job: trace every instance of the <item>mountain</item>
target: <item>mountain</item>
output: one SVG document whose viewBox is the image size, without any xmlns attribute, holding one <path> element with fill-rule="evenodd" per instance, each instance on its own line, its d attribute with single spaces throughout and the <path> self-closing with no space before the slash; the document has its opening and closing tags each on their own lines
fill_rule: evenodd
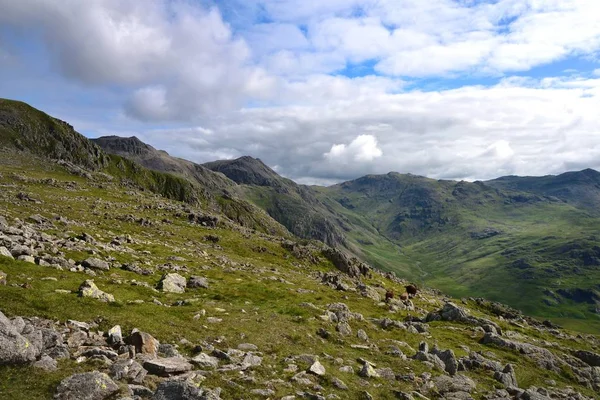
<svg viewBox="0 0 600 400">
<path fill-rule="evenodd" d="M 600 331 L 586 313 L 599 299 L 594 232 L 596 220 L 588 211 L 545 195 L 494 188 L 484 183 L 442 181 L 394 173 L 364 177 L 327 188 L 301 186 L 279 176 L 257 159 L 217 163 L 223 174 L 174 158 L 133 138 L 97 140 L 113 155 L 45 114 L 18 102 L 2 102 L 0 109 L 0 323 L 0 398 L 13 400 L 146 398 L 156 400 L 185 399 L 343 398 L 354 399 L 543 399 L 592 400 L 600 390 L 600 337 L 584 331 Z M 288 204 L 288 212 L 313 212 L 316 220 L 289 217 L 288 223 L 317 227 L 316 218 L 333 221 L 348 245 L 344 251 L 293 236 L 257 206 L 268 202 Z M 535 290 L 543 285 L 548 306 L 565 313 L 574 332 L 548 320 L 536 319 L 501 303 L 474 297 L 477 290 L 518 303 L 522 297 L 536 305 L 541 299 Z M 411 274 L 455 290 L 469 289 L 460 300 L 371 267 L 347 254 L 352 251 L 408 278 Z M 561 276 L 544 282 L 548 268 Z M 149 170 L 142 163 L 172 171 Z"/>
<path fill-rule="evenodd" d="M 190 179 L 200 184 L 206 191 L 226 192 L 235 186 L 230 180 L 226 179 L 220 174 L 216 174 L 201 165 L 185 160 L 179 158 L 171 157 L 167 152 L 156 150 L 151 146 L 142 142 L 136 137 L 124 138 L 116 136 L 106 136 L 91 140 L 106 152 L 112 154 L 128 158 L 151 170 L 170 173 Z"/>
<path fill-rule="evenodd" d="M 551 196 L 580 208 L 583 208 L 596 215 L 600 214 L 600 172 L 590 169 L 586 169 L 581 171 L 564 173 L 556 176 L 551 175 L 540 177 L 526 177 L 508 176 L 485 182 L 487 185 L 502 189 L 508 189 L 528 192 L 546 196 Z"/>
<path fill-rule="evenodd" d="M 600 277 L 600 253 L 595 235 L 600 225 L 593 206 L 597 193 L 595 183 L 598 173 L 591 170 L 564 174 L 558 177 L 523 178 L 505 177 L 487 182 L 459 182 L 391 172 L 384 175 L 370 175 L 328 187 L 304 186 L 280 176 L 260 160 L 247 156 L 232 160 L 223 160 L 207 163 L 202 166 L 224 175 L 235 184 L 227 189 L 260 207 L 294 234 L 302 238 L 319 240 L 382 269 L 458 296 L 481 296 L 504 302 L 534 315 L 556 319 L 565 324 L 579 327 L 583 324 L 600 328 L 600 297 L 595 295 Z M 102 145 L 107 151 L 127 157 L 158 171 L 168 171 L 168 166 L 178 160 L 137 141 L 135 145 L 112 146 Z M 175 161 L 158 163 L 150 161 L 157 158 Z M 587 294 L 573 297 L 572 291 Z"/>
</svg>

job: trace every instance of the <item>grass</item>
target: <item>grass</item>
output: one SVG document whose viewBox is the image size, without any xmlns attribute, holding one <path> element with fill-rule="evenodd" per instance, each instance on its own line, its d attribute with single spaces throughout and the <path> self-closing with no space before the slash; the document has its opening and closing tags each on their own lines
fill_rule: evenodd
<svg viewBox="0 0 600 400">
<path fill-rule="evenodd" d="M 48 233 L 71 239 L 86 231 L 104 245 L 119 235 L 131 235 L 135 242 L 120 250 L 107 247 L 99 250 L 99 258 L 113 258 L 116 264 L 134 262 L 144 267 L 155 268 L 176 256 L 185 259 L 174 263 L 187 266 L 184 276 L 199 275 L 208 277 L 210 288 L 189 290 L 182 294 L 169 294 L 130 284 L 133 279 L 156 286 L 161 274 L 142 276 L 116 268 L 97 275 L 94 279 L 99 288 L 115 296 L 117 302 L 108 304 L 76 296 L 77 287 L 89 276 L 81 273 L 62 271 L 0 257 L 0 269 L 8 274 L 8 286 L 0 286 L 0 310 L 8 316 L 38 316 L 60 321 L 71 319 L 98 322 L 102 332 L 119 323 L 125 332 L 137 328 L 150 333 L 162 342 L 178 343 L 184 338 L 194 344 L 209 342 L 221 349 L 233 348 L 242 343 L 254 343 L 263 354 L 263 365 L 250 374 L 255 379 L 249 382 L 236 372 L 209 375 L 203 386 L 223 388 L 223 398 L 249 398 L 249 389 L 265 388 L 265 382 L 281 378 L 286 384 L 272 383 L 277 398 L 305 388 L 286 386 L 293 374 L 285 371 L 287 357 L 303 354 L 317 354 L 327 371 L 326 377 L 313 379 L 328 393 L 334 393 L 343 398 L 355 398 L 366 389 L 377 399 L 391 398 L 392 390 L 416 390 L 411 382 L 372 380 L 367 388 L 359 375 L 340 372 L 337 359 L 358 369 L 357 358 L 362 357 L 395 371 L 419 374 L 428 371 L 424 364 L 397 358 L 384 353 L 393 340 L 402 341 L 414 349 L 424 340 L 443 349 L 451 348 L 460 356 L 467 354 L 459 345 L 467 345 L 473 350 L 492 351 L 504 362 L 518 362 L 517 376 L 524 382 L 543 386 L 547 373 L 515 353 L 479 345 L 480 334 L 461 324 L 432 323 L 429 334 L 421 335 L 398 329 L 383 330 L 371 321 L 387 317 L 402 320 L 409 315 L 422 315 L 441 306 L 441 301 L 429 293 L 413 300 L 418 311 L 402 311 L 392 314 L 383 306 L 352 292 L 335 291 L 319 283 L 317 272 L 335 270 L 324 258 L 316 265 L 295 258 L 279 244 L 281 239 L 260 232 L 224 224 L 215 229 L 189 224 L 185 211 L 190 205 L 122 186 L 118 180 L 89 181 L 69 174 L 63 169 L 29 159 L 14 157 L 0 160 L 0 213 L 10 219 L 39 214 L 51 219 L 58 214 L 78 223 L 65 225 L 58 223 Z M 102 367 L 63 361 L 57 373 L 44 373 L 25 367 L 0 367 L 0 398 L 23 399 L 48 399 L 60 380 L 71 373 Z M 312 303 L 322 310 L 333 302 L 344 302 L 352 311 L 363 314 L 365 320 L 349 322 L 354 335 L 344 337 L 335 332 L 335 326 L 320 319 L 322 312 L 301 304 Z M 384 251 L 373 255 L 394 261 L 400 255 L 409 267 L 414 260 L 390 242 L 378 242 Z M 367 284 L 402 291 L 402 285 L 376 274 L 364 280 Z M 479 382 L 478 393 L 491 389 L 496 383 L 485 372 L 475 372 L 470 375 Z M 362 343 L 356 336 L 357 329 L 365 329 L 374 347 L 366 350 L 350 346 Z M 560 387 L 571 385 L 585 393 L 590 393 L 567 377 L 550 374 Z M 15 195 L 25 191 L 42 204 L 17 201 Z M 335 376 L 350 386 L 348 393 L 334 388 L 331 381 Z M 65 255 L 79 261 L 90 256 L 86 250 L 69 252 Z M 321 339 L 316 333 L 321 326 L 332 333 L 330 340 Z M 154 305 L 153 298 L 168 306 L 186 299 L 188 305 L 167 307 Z M 203 239 L 208 233 L 220 238 L 217 246 Z M 208 323 L 208 316 L 222 318 L 221 323 Z M 151 221 L 151 225 L 141 225 L 134 221 L 141 218 Z M 206 317 L 194 318 L 201 310 L 206 310 Z M 564 341 L 564 346 L 573 347 L 581 344 Z M 191 347 L 181 345 L 181 352 L 191 352 Z M 65 190 L 69 182 L 77 182 L 73 189 Z M 57 293 L 56 289 L 69 290 L 70 294 Z M 48 177 L 57 180 L 51 186 L 47 182 Z M 409 348 L 401 348 L 409 356 L 413 355 Z M 17 285 L 28 282 L 29 290 Z M 527 334 L 534 335 L 537 331 L 526 329 Z M 120 217 L 134 216 L 132 221 Z M 42 279 L 53 276 L 57 281 Z M 501 324 L 494 316 L 486 316 Z M 548 335 L 547 340 L 558 340 Z M 300 370 L 309 366 L 299 365 Z"/>
</svg>

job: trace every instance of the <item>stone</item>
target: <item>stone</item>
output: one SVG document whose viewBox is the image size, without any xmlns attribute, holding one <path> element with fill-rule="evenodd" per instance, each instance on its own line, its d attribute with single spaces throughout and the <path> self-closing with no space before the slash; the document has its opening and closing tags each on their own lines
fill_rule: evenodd
<svg viewBox="0 0 600 400">
<path fill-rule="evenodd" d="M 177 357 L 181 356 L 179 352 L 178 351 L 176 346 L 172 344 L 163 344 L 161 343 L 158 350 L 159 354 L 164 357 Z"/>
<path fill-rule="evenodd" d="M 7 283 L 7 274 L 2 271 L 0 271 L 0 285 L 5 286 Z"/>
<path fill-rule="evenodd" d="M 137 361 L 130 359 L 126 359 L 122 360 L 118 360 L 110 366 L 110 375 L 112 379 L 119 380 L 125 380 L 129 382 L 137 384 L 141 384 L 146 376 L 148 372 Z"/>
<path fill-rule="evenodd" d="M 600 355 L 589 351 L 587 351 L 580 350 L 575 352 L 574 351 L 573 355 L 592 367 L 600 367 Z"/>
<path fill-rule="evenodd" d="M 348 386 L 341 380 L 335 377 L 334 376 L 331 380 L 332 385 L 337 388 L 341 390 L 348 390 Z"/>
<path fill-rule="evenodd" d="M 379 378 L 380 376 L 371 364 L 367 362 L 365 362 L 362 367 L 358 374 L 362 377 L 365 378 Z"/>
<path fill-rule="evenodd" d="M 208 289 L 209 287 L 209 283 L 207 279 L 203 277 L 197 276 L 194 276 L 190 277 L 187 283 L 187 287 L 190 288 L 201 288 Z"/>
<path fill-rule="evenodd" d="M 192 383 L 188 381 L 177 381 L 167 380 L 158 385 L 157 389 L 152 398 L 152 400 L 202 400 L 207 398 L 203 396 L 203 390 Z"/>
<path fill-rule="evenodd" d="M 144 386 L 136 384 L 130 384 L 127 386 L 130 392 L 134 396 L 142 398 L 150 398 L 154 393 L 152 390 Z"/>
<path fill-rule="evenodd" d="M 42 343 L 41 332 L 38 331 L 39 337 L 36 338 L 33 331 L 28 335 L 22 333 L 22 329 L 17 330 L 11 321 L 0 311 L 0 365 L 28 364 L 35 361 L 40 354 L 42 349 Z M 34 343 L 39 340 L 38 344 Z"/>
<path fill-rule="evenodd" d="M 254 367 L 259 366 L 262 364 L 262 358 L 252 353 L 247 353 L 242 361 L 241 365 L 241 369 L 244 370 Z"/>
<path fill-rule="evenodd" d="M 111 345 L 121 344 L 123 341 L 122 331 L 120 325 L 114 325 L 108 332 L 108 343 Z"/>
<path fill-rule="evenodd" d="M 250 343 L 242 343 L 237 346 L 238 349 L 244 351 L 257 351 L 258 349 L 259 348 L 255 345 Z"/>
<path fill-rule="evenodd" d="M 309 367 L 308 372 L 318 376 L 324 376 L 326 372 L 325 368 L 318 360 L 314 360 L 316 361 Z"/>
<path fill-rule="evenodd" d="M 11 248 L 11 255 L 16 258 L 23 255 L 28 256 L 32 256 L 34 255 L 34 251 L 29 247 L 21 245 L 16 245 Z"/>
<path fill-rule="evenodd" d="M 105 261 L 95 258 L 89 258 L 81 262 L 81 264 L 84 268 L 98 270 L 103 270 L 107 271 L 110 270 L 110 265 Z"/>
<path fill-rule="evenodd" d="M 83 373 L 73 375 L 65 379 L 58 385 L 54 399 L 59 400 L 105 400 L 120 389 L 111 378 L 107 375 L 94 370 L 93 372 Z"/>
<path fill-rule="evenodd" d="M 0 246 L 0 256 L 9 257 L 7 258 L 14 259 L 13 255 L 11 253 L 6 247 Z"/>
<path fill-rule="evenodd" d="M 369 339 L 367 334 L 366 333 L 363 329 L 359 329 L 357 332 L 357 337 L 361 340 L 367 342 L 368 342 Z"/>
<path fill-rule="evenodd" d="M 269 389 L 254 389 L 250 391 L 251 394 L 263 397 L 270 397 L 274 395 L 275 393 L 273 390 Z"/>
<path fill-rule="evenodd" d="M 79 297 L 88 297 L 92 298 L 97 299 L 103 302 L 114 302 L 115 300 L 114 295 L 106 293 L 100 290 L 95 284 L 93 280 L 86 280 L 80 285 L 79 290 Z"/>
<path fill-rule="evenodd" d="M 197 365 L 202 368 L 217 368 L 219 364 L 219 359 L 217 358 L 204 353 L 201 353 L 191 359 L 192 363 Z"/>
<path fill-rule="evenodd" d="M 35 259 L 33 256 L 27 255 L 21 255 L 17 257 L 17 260 L 33 264 L 35 264 Z"/>
<path fill-rule="evenodd" d="M 497 370 L 494 374 L 494 378 L 501 383 L 506 387 L 518 387 L 517 379 L 514 368 L 511 364 L 507 364 L 501 372 Z"/>
<path fill-rule="evenodd" d="M 33 367 L 37 368 L 42 369 L 49 372 L 54 371 L 57 369 L 57 365 L 58 365 L 56 360 L 47 355 L 43 355 L 40 360 L 36 361 L 33 365 Z"/>
<path fill-rule="evenodd" d="M 342 336 L 347 336 L 352 334 L 352 330 L 350 326 L 347 322 L 341 322 L 337 324 L 336 329 Z"/>
<path fill-rule="evenodd" d="M 459 374 L 452 377 L 444 375 L 439 376 L 435 378 L 433 382 L 435 386 L 440 394 L 444 394 L 458 392 L 464 392 L 469 393 L 475 390 L 476 386 L 475 382 L 470 378 L 464 375 Z"/>
<path fill-rule="evenodd" d="M 192 370 L 193 366 L 188 361 L 183 358 L 179 357 L 172 357 L 168 358 L 159 358 L 148 360 L 144 362 L 143 366 L 149 373 L 160 376 L 169 376 L 186 372 Z"/>
<path fill-rule="evenodd" d="M 136 354 L 137 353 L 149 355 L 152 357 L 157 357 L 160 343 L 159 341 L 149 334 L 145 332 L 138 331 L 134 331 L 127 339 L 126 343 L 131 345 L 135 347 Z"/>
<path fill-rule="evenodd" d="M 164 292 L 173 293 L 184 293 L 186 286 L 186 279 L 182 276 L 176 273 L 169 273 L 164 275 L 163 275 L 157 287 L 160 290 Z"/>
<path fill-rule="evenodd" d="M 435 349 L 431 352 L 434 354 L 441 360 L 442 360 L 445 366 L 444 370 L 452 376 L 456 374 L 458 370 L 458 362 L 455 355 L 453 351 L 449 349 L 450 350 L 440 351 Z"/>
</svg>

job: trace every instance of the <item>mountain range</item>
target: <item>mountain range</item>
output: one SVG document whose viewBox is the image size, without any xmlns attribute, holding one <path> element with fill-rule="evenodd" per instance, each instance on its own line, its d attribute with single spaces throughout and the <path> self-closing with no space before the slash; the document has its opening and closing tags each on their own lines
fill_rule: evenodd
<svg viewBox="0 0 600 400">
<path fill-rule="evenodd" d="M 72 127 L 22 103 L 2 99 L 0 103 L 0 144 L 54 159 L 59 159 L 79 167 L 108 171 L 126 182 L 177 200 L 202 204 L 227 216 L 238 223 L 261 231 L 319 241 L 364 261 L 379 269 L 459 297 L 484 297 L 503 302 L 534 316 L 547 318 L 577 329 L 597 331 L 600 327 L 600 173 L 590 169 L 553 176 L 529 177 L 507 176 L 488 181 L 469 182 L 431 179 L 415 175 L 392 172 L 382 175 L 369 175 L 327 187 L 301 185 L 279 175 L 259 159 L 246 156 L 233 160 L 221 160 L 200 164 L 174 157 L 133 137 L 107 136 L 89 140 L 75 132 Z"/>
</svg>

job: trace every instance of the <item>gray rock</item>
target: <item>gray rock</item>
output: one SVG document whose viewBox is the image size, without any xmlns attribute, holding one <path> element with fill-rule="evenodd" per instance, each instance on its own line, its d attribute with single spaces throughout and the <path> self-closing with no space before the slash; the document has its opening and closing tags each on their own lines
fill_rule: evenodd
<svg viewBox="0 0 600 400">
<path fill-rule="evenodd" d="M 348 386 L 341 380 L 335 377 L 334 376 L 331 380 L 332 385 L 337 388 L 341 390 L 348 390 Z"/>
<path fill-rule="evenodd" d="M 315 375 L 322 376 L 324 376 L 326 372 L 325 367 L 317 360 L 315 360 L 315 361 L 309 368 L 307 372 L 309 372 Z"/>
<path fill-rule="evenodd" d="M 238 349 L 244 351 L 257 351 L 258 349 L 259 348 L 255 345 L 250 343 L 242 343 L 237 346 Z"/>
<path fill-rule="evenodd" d="M 165 292 L 174 293 L 184 293 L 186 286 L 186 279 L 182 276 L 176 273 L 170 273 L 163 275 L 157 287 L 157 288 Z"/>
<path fill-rule="evenodd" d="M 7 283 L 7 274 L 2 271 L 0 271 L 0 285 L 5 286 Z"/>
<path fill-rule="evenodd" d="M 241 369 L 243 370 L 254 367 L 259 366 L 262 364 L 262 358 L 252 353 L 247 353 L 244 358 L 241 364 Z"/>
<path fill-rule="evenodd" d="M 449 349 L 444 351 L 440 351 L 435 349 L 431 352 L 436 355 L 439 359 L 443 361 L 444 365 L 445 365 L 444 370 L 451 375 L 455 375 L 458 370 L 458 362 L 453 351 Z"/>
<path fill-rule="evenodd" d="M 274 395 L 275 393 L 273 390 L 269 389 L 254 389 L 249 392 L 252 394 L 263 397 L 270 397 Z"/>
<path fill-rule="evenodd" d="M 143 398 L 150 398 L 154 393 L 152 390 L 144 386 L 136 384 L 130 384 L 129 383 L 128 388 L 130 392 L 133 396 L 137 396 Z"/>
<path fill-rule="evenodd" d="M 10 251 L 6 248 L 6 247 L 0 246 L 0 256 L 8 257 L 8 258 L 12 259 L 14 258 Z"/>
<path fill-rule="evenodd" d="M 494 378 L 501 383 L 506 387 L 518 387 L 516 375 L 513 367 L 511 364 L 507 364 L 501 372 L 497 370 L 494 374 Z"/>
<path fill-rule="evenodd" d="M 366 333 L 363 329 L 359 329 L 357 332 L 357 337 L 361 340 L 367 342 L 368 342 L 369 339 L 367 334 Z"/>
<path fill-rule="evenodd" d="M 201 353 L 191 359 L 191 362 L 197 365 L 202 368 L 217 368 L 219 364 L 219 359 L 217 358 L 204 353 Z"/>
<path fill-rule="evenodd" d="M 97 299 L 104 302 L 114 302 L 115 300 L 114 295 L 106 293 L 100 290 L 95 284 L 93 280 L 87 280 L 81 284 L 79 288 L 79 297 L 88 297 L 92 298 Z"/>
<path fill-rule="evenodd" d="M 187 287 L 190 288 L 201 288 L 208 289 L 209 287 L 209 283 L 207 279 L 203 277 L 197 276 L 194 276 L 190 277 L 187 283 Z"/>
<path fill-rule="evenodd" d="M 151 374 L 162 376 L 169 376 L 186 372 L 190 371 L 193 367 L 188 361 L 183 358 L 177 357 L 171 357 L 169 358 L 161 358 L 153 359 L 145 361 L 143 365 L 146 370 Z"/>
<path fill-rule="evenodd" d="M 98 270 L 106 270 L 104 271 L 110 270 L 110 265 L 105 261 L 95 258 L 89 258 L 81 262 L 81 264 L 84 268 Z"/>
<path fill-rule="evenodd" d="M 141 384 L 146 376 L 148 372 L 137 361 L 130 359 L 126 359 L 124 360 L 118 360 L 110 366 L 110 371 L 109 373 L 111 377 L 116 380 L 124 380 L 131 383 L 137 384 Z"/>
<path fill-rule="evenodd" d="M 35 255 L 33 250 L 29 247 L 22 245 L 16 245 L 11 248 L 11 255 L 16 258 L 23 255 L 28 256 L 33 256 Z"/>
<path fill-rule="evenodd" d="M 96 371 L 87 373 L 75 374 L 65 379 L 59 384 L 54 397 L 57 400 L 102 400 L 106 399 L 119 390 L 119 387 L 112 381 L 108 375 Z"/>
<path fill-rule="evenodd" d="M 121 329 L 120 325 L 114 325 L 108 332 L 108 343 L 112 345 L 119 344 L 123 342 L 122 330 Z"/>
<path fill-rule="evenodd" d="M 57 369 L 57 361 L 54 359 L 46 355 L 43 355 L 40 360 L 37 361 L 32 365 L 36 368 L 42 369 L 49 372 L 54 371 Z"/>
<path fill-rule="evenodd" d="M 435 386 L 440 394 L 444 394 L 458 392 L 462 392 L 469 393 L 475 390 L 476 386 L 475 382 L 470 378 L 464 375 L 456 375 L 453 377 L 442 375 L 435 378 L 433 382 Z"/>
<path fill-rule="evenodd" d="M 171 344 L 159 344 L 159 348 L 158 351 L 161 356 L 166 357 L 177 357 L 181 356 L 175 345 Z"/>
<path fill-rule="evenodd" d="M 205 399 L 203 390 L 192 383 L 187 381 L 165 381 L 159 385 L 152 399 L 153 400 L 196 400 Z"/>
<path fill-rule="evenodd" d="M 583 361 L 587 364 L 594 367 L 600 367 L 600 355 L 589 351 L 587 351 L 580 350 L 575 352 L 574 351 L 573 355 Z"/>
<path fill-rule="evenodd" d="M 352 334 L 352 330 L 350 326 L 347 322 L 341 322 L 337 324 L 336 329 L 342 336 L 347 336 Z"/>
<path fill-rule="evenodd" d="M 33 264 L 35 264 L 35 259 L 33 256 L 27 255 L 21 255 L 17 257 L 17 260 Z"/>
<path fill-rule="evenodd" d="M 367 363 L 364 363 L 362 368 L 359 372 L 358 375 L 364 378 L 379 378 L 380 376 L 370 363 L 366 362 Z"/>
<path fill-rule="evenodd" d="M 28 334 L 20 334 L 24 331 L 15 328 L 10 320 L 0 311 L 0 365 L 27 364 L 35 361 L 41 352 L 43 345 L 41 332 L 37 332 L 33 331 Z"/>
</svg>

